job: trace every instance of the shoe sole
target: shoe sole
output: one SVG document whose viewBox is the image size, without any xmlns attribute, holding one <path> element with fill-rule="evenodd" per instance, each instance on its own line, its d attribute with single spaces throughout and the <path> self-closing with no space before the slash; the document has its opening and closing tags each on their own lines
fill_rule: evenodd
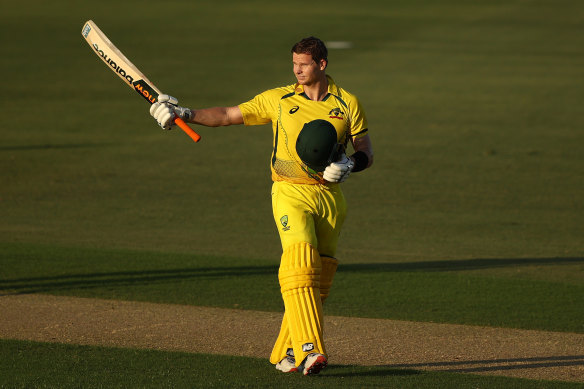
<svg viewBox="0 0 584 389">
<path fill-rule="evenodd" d="M 294 367 L 290 369 L 286 370 L 280 367 L 276 366 L 276 369 L 282 372 L 283 373 L 294 373 L 298 371 L 298 368 L 296 367 Z"/>
<path fill-rule="evenodd" d="M 284 370 L 279 368 L 276 369 L 283 373 L 290 373 L 297 372 L 298 370 L 298 368 L 293 368 L 288 370 Z"/>
<path fill-rule="evenodd" d="M 284 373 L 291 373 L 299 371 L 297 366 L 296 368 L 292 362 L 287 363 L 283 365 L 282 362 L 280 362 L 276 365 L 276 369 Z"/>
<path fill-rule="evenodd" d="M 304 373 L 304 375 L 315 375 L 317 374 L 323 369 L 327 366 L 327 359 L 323 356 L 319 356 L 313 363 L 309 368 L 305 368 Z"/>
</svg>

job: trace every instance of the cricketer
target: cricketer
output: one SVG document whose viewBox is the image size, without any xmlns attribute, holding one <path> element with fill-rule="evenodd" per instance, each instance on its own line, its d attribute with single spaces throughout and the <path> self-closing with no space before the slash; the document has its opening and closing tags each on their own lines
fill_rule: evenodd
<svg viewBox="0 0 584 389">
<path fill-rule="evenodd" d="M 296 43 L 291 49 L 294 75 L 298 81 L 294 84 L 268 90 L 237 106 L 191 109 L 179 106 L 177 98 L 161 94 L 158 101 L 151 106 L 150 113 L 163 129 L 172 129 L 174 118 L 179 117 L 187 122 L 211 127 L 241 124 L 254 125 L 272 123 L 273 143 L 271 162 L 273 214 L 282 245 L 282 252 L 278 276 L 285 309 L 280 331 L 269 359 L 281 372 L 300 372 L 305 375 L 317 374 L 326 367 L 328 357 L 323 338 L 323 311 L 322 304 L 329 294 L 338 262 L 335 258 L 339 236 L 346 214 L 346 201 L 340 186 L 351 174 L 369 168 L 373 161 L 373 152 L 365 113 L 358 99 L 341 87 L 327 74 L 328 52 L 324 43 L 318 38 L 308 37 Z M 355 153 L 347 157 L 345 153 L 349 141 Z"/>
</svg>

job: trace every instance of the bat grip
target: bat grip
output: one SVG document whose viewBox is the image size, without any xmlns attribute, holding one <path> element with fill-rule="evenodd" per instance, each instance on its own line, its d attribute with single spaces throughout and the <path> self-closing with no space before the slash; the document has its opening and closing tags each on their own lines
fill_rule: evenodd
<svg viewBox="0 0 584 389">
<path fill-rule="evenodd" d="M 189 137 L 191 137 L 194 142 L 198 142 L 201 138 L 201 136 L 197 133 L 186 123 L 181 119 L 181 118 L 177 117 L 174 119 L 174 123 L 180 127 Z"/>
</svg>

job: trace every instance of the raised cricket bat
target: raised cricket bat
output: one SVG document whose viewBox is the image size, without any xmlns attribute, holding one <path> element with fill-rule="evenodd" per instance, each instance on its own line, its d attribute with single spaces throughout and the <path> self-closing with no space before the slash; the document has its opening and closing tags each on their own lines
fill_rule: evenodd
<svg viewBox="0 0 584 389">
<path fill-rule="evenodd" d="M 107 37 L 91 19 L 85 23 L 81 33 L 84 38 L 94 51 L 108 66 L 113 71 L 129 86 L 133 89 L 151 104 L 155 103 L 161 93 L 154 85 L 151 81 L 146 78 L 142 72 L 134 65 L 124 55 Z M 196 142 L 202 138 L 193 130 L 180 118 L 176 117 L 173 122 L 177 125 Z"/>
</svg>

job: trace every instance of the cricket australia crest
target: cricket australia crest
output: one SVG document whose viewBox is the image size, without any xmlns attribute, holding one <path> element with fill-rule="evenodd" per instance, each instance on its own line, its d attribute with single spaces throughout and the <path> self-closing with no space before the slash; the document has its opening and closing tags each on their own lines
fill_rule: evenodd
<svg viewBox="0 0 584 389">
<path fill-rule="evenodd" d="M 287 231 L 290 230 L 290 226 L 288 226 L 288 217 L 289 216 L 285 215 L 280 218 L 280 221 L 283 227 L 282 229 L 283 231 Z"/>
</svg>

